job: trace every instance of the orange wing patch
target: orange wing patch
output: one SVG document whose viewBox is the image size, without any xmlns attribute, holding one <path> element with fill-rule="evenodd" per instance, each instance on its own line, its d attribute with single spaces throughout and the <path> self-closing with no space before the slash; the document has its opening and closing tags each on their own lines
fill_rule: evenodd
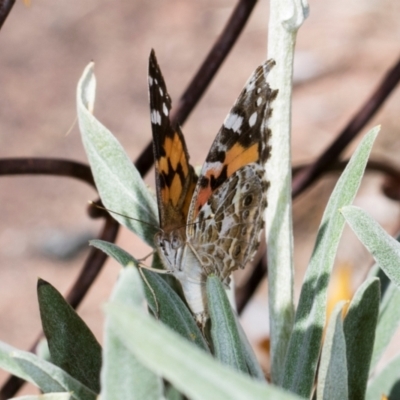
<svg viewBox="0 0 400 400">
<path fill-rule="evenodd" d="M 185 186 L 186 179 L 190 176 L 190 167 L 188 161 L 188 157 L 185 151 L 184 145 L 181 140 L 178 133 L 174 132 L 173 138 L 165 137 L 164 143 L 161 145 L 164 151 L 165 156 L 161 156 L 158 162 L 158 174 L 161 174 L 164 178 L 165 185 L 161 189 L 162 202 L 166 207 L 170 202 L 174 207 L 178 207 L 182 201 L 181 199 Z"/>
<path fill-rule="evenodd" d="M 153 146 L 156 163 L 156 184 L 160 226 L 164 232 L 168 232 L 179 227 L 185 226 L 190 203 L 197 180 L 197 176 L 189 162 L 189 157 L 183 135 L 178 126 L 172 126 L 169 116 L 171 108 L 171 101 L 162 75 L 153 51 L 149 61 L 149 84 L 150 104 L 153 139 Z"/>
<path fill-rule="evenodd" d="M 259 161 L 259 143 L 254 143 L 251 147 L 247 148 L 243 147 L 240 143 L 236 143 L 232 148 L 227 151 L 225 160 L 224 164 L 226 164 L 228 168 L 227 171 L 227 177 L 229 177 L 235 172 L 239 169 L 248 164 Z"/>
</svg>

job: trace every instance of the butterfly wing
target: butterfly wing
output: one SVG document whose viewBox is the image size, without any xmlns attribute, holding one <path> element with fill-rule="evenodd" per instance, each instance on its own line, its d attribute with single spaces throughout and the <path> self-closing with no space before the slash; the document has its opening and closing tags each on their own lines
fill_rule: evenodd
<svg viewBox="0 0 400 400">
<path fill-rule="evenodd" d="M 195 201 L 192 202 L 189 212 L 188 222 L 194 222 L 200 210 L 206 203 L 212 194 L 238 170 L 246 165 L 253 163 L 264 165 L 269 155 L 270 149 L 267 143 L 270 132 L 266 124 L 271 111 L 270 105 L 277 93 L 270 88 L 266 81 L 266 76 L 275 63 L 273 60 L 269 60 L 255 70 L 242 91 L 219 131 L 217 136 L 213 143 L 201 172 L 194 195 Z"/>
<path fill-rule="evenodd" d="M 228 283 L 231 272 L 239 268 L 243 268 L 252 258 L 259 245 L 259 237 L 264 225 L 263 213 L 266 206 L 266 197 L 267 183 L 264 178 L 264 168 L 256 163 L 252 163 L 243 167 L 232 174 L 230 178 L 217 189 L 202 208 L 198 215 L 192 231 L 191 240 L 192 245 L 201 262 L 206 274 L 214 273 Z"/>
<path fill-rule="evenodd" d="M 270 132 L 266 124 L 271 112 L 270 104 L 277 92 L 271 90 L 266 81 L 266 77 L 274 62 L 271 60 L 256 69 L 244 88 L 232 109 L 226 118 L 211 148 L 201 172 L 189 211 L 187 231 L 187 236 L 206 273 L 215 273 L 223 280 L 228 281 L 230 273 L 237 268 L 243 268 L 253 256 L 259 245 L 259 237 L 264 226 L 263 213 L 266 206 L 266 193 L 268 186 L 265 178 L 264 165 L 269 155 L 270 149 L 267 143 Z"/>
<path fill-rule="evenodd" d="M 197 180 L 193 167 L 189 163 L 189 157 L 183 135 L 179 127 L 173 127 L 170 120 L 171 100 L 167 90 L 166 85 L 157 62 L 154 51 L 152 51 L 149 60 L 149 90 L 151 121 L 153 137 L 153 148 L 155 159 L 156 185 L 160 224 L 161 229 L 166 233 L 185 225 L 190 204 Z"/>
</svg>

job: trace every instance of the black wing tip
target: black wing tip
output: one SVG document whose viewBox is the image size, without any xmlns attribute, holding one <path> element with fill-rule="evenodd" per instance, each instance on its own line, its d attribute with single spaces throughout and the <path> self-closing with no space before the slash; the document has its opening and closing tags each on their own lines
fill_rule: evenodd
<svg viewBox="0 0 400 400">
<path fill-rule="evenodd" d="M 271 59 L 267 60 L 262 64 L 262 66 L 266 72 L 269 72 L 276 64 L 275 60 Z"/>
<path fill-rule="evenodd" d="M 149 63 L 152 64 L 157 64 L 157 60 L 155 52 L 156 51 L 152 48 L 150 52 L 149 59 Z"/>
<path fill-rule="evenodd" d="M 149 57 L 149 74 L 151 71 L 158 70 L 159 70 L 159 68 L 157 60 L 154 49 L 151 49 L 151 51 Z"/>
</svg>

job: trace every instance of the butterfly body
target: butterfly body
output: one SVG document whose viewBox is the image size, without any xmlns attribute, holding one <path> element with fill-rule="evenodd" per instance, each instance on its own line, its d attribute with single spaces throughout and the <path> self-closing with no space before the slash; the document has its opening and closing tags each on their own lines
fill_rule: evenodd
<svg viewBox="0 0 400 400">
<path fill-rule="evenodd" d="M 257 69 L 247 83 L 216 137 L 198 178 L 191 166 L 183 135 L 179 128 L 172 125 L 169 118 L 171 102 L 153 51 L 149 65 L 149 86 L 151 115 L 156 172 L 156 183 L 161 231 L 155 236 L 155 246 L 164 265 L 180 282 L 187 302 L 198 322 L 203 324 L 207 316 L 205 285 L 208 274 L 214 274 L 228 285 L 232 271 L 244 267 L 250 261 L 258 247 L 260 234 L 264 226 L 263 213 L 267 204 L 266 195 L 268 184 L 265 178 L 264 165 L 269 155 L 267 120 L 271 112 L 270 103 L 277 93 L 270 89 L 265 79 L 274 62 L 268 61 Z"/>
</svg>

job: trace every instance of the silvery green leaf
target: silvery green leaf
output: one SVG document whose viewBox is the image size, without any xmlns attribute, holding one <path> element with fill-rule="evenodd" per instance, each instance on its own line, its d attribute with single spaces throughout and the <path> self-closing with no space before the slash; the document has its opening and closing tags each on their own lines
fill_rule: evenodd
<svg viewBox="0 0 400 400">
<path fill-rule="evenodd" d="M 331 315 L 329 323 L 326 332 L 322 351 L 317 384 L 317 400 L 344 400 L 348 399 L 348 377 L 346 355 L 346 346 L 343 328 L 342 313 L 346 302 L 338 302 Z"/>
<path fill-rule="evenodd" d="M 112 322 L 117 335 L 129 350 L 144 364 L 150 369 L 170 382 L 181 392 L 192 400 L 202 400 L 206 399 L 221 400 L 266 399 L 270 398 L 277 400 L 301 399 L 300 398 L 277 387 L 255 380 L 220 363 L 209 355 L 175 333 L 164 325 L 145 314 L 141 308 L 124 306 L 120 303 L 114 302 L 107 305 L 106 310 Z"/>
<path fill-rule="evenodd" d="M 122 399 L 127 400 L 158 400 L 162 398 L 163 384 L 160 378 L 143 365 L 133 354 L 128 351 L 126 347 L 115 334 L 112 328 L 109 318 L 106 318 L 104 339 L 103 366 L 101 374 L 101 400 L 118 400 Z M 142 306 L 144 301 L 144 295 L 141 281 L 137 269 L 131 265 L 121 270 L 119 278 L 111 296 L 111 300 L 119 301 L 121 304 Z"/>
<path fill-rule="evenodd" d="M 82 139 L 100 197 L 105 207 L 122 215 L 110 213 L 116 220 L 134 232 L 148 244 L 154 247 L 153 238 L 158 229 L 157 210 L 155 200 L 144 183 L 140 175 L 118 141 L 107 128 L 98 121 L 92 114 L 95 97 L 95 78 L 93 70 L 94 64 L 90 63 L 84 71 L 77 88 L 77 106 L 78 120 Z"/>
<path fill-rule="evenodd" d="M 398 355 L 388 363 L 377 375 L 372 378 L 367 387 L 366 400 L 370 400 L 383 399 L 383 395 L 386 395 L 388 399 L 400 399 L 400 355 Z"/>
<path fill-rule="evenodd" d="M 380 284 L 378 278 L 368 278 L 359 288 L 352 299 L 344 321 L 343 328 L 345 336 L 346 344 L 348 379 L 348 391 L 350 399 L 364 399 L 370 369 L 370 365 L 374 343 L 375 333 L 379 310 L 380 294 Z"/>
<path fill-rule="evenodd" d="M 207 296 L 208 306 L 211 322 L 211 334 L 214 351 L 216 358 L 225 364 L 230 366 L 235 369 L 247 373 L 248 371 L 242 345 L 235 318 L 224 288 L 219 278 L 215 276 L 209 276 L 207 279 Z"/>
<path fill-rule="evenodd" d="M 365 246 L 374 258 L 377 264 L 389 278 L 391 282 L 387 286 L 382 299 L 377 329 L 371 368 L 375 366 L 399 325 L 400 321 L 400 308 L 398 305 L 400 301 L 400 243 L 385 232 L 379 224 L 374 220 L 364 211 L 358 207 L 348 206 L 341 210 L 347 222 L 360 240 Z"/>
<path fill-rule="evenodd" d="M 326 207 L 318 232 L 315 246 L 304 280 L 296 313 L 295 323 L 288 348 L 283 376 L 283 387 L 304 397 L 310 397 L 312 390 L 321 347 L 321 343 L 326 314 L 327 289 L 337 249 L 344 225 L 344 219 L 339 211 L 346 205 L 351 204 L 359 187 L 372 146 L 379 130 L 379 127 L 373 129 L 363 138 L 337 183 Z"/>
<path fill-rule="evenodd" d="M 92 391 L 58 367 L 48 362 L 41 359 L 34 354 L 16 349 L 4 343 L 0 342 L 0 367 L 10 373 L 33 384 L 41 389 L 44 393 L 72 392 L 74 400 L 96 400 L 96 393 Z"/>
<path fill-rule="evenodd" d="M 379 312 L 377 328 L 376 329 L 374 346 L 371 364 L 371 370 L 373 370 L 387 347 L 400 324 L 400 289 L 396 287 L 393 283 L 390 282 L 381 301 Z"/>
<path fill-rule="evenodd" d="M 193 342 L 201 348 L 208 352 L 208 346 L 191 313 L 181 299 L 164 280 L 163 278 L 156 273 L 142 268 L 141 273 L 143 280 L 146 298 L 149 306 L 153 313 L 155 315 L 167 325 L 187 339 Z M 120 248 L 115 244 L 99 240 L 92 240 L 90 244 L 100 249 L 113 258 L 123 266 L 131 264 L 138 265 L 138 261 L 124 250 Z"/>
<path fill-rule="evenodd" d="M 57 290 L 49 283 L 39 278 L 37 286 L 37 291 L 41 318 L 43 330 L 47 339 L 52 363 L 58 366 L 73 377 L 96 393 L 100 391 L 101 347 L 94 335 L 83 320 Z"/>
<path fill-rule="evenodd" d="M 358 207 L 352 206 L 342 207 L 341 211 L 347 222 L 360 240 L 372 255 L 379 266 L 396 286 L 400 289 L 400 243 L 395 239 L 386 233 L 381 226 L 364 211 Z"/>
</svg>

